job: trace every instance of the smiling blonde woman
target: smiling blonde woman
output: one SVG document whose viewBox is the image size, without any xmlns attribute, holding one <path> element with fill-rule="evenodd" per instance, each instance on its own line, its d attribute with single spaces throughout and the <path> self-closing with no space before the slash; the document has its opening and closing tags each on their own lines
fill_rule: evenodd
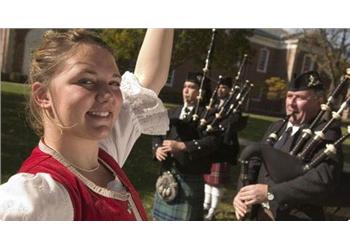
<svg viewBox="0 0 350 250">
<path fill-rule="evenodd" d="M 147 31 L 139 55 L 134 73 L 127 72 L 121 75 L 111 49 L 97 35 L 85 30 L 51 31 L 45 33 L 40 46 L 33 54 L 29 79 L 32 91 L 29 104 L 33 128 L 41 138 L 40 142 L 20 168 L 19 173 L 11 177 L 8 182 L 0 186 L 0 219 L 5 220 L 146 220 L 146 215 L 137 192 L 121 168 L 137 139 L 142 133 L 151 134 L 164 134 L 168 128 L 168 120 L 166 111 L 157 95 L 165 83 L 168 75 L 172 47 L 173 31 L 164 29 L 152 29 Z"/>
</svg>

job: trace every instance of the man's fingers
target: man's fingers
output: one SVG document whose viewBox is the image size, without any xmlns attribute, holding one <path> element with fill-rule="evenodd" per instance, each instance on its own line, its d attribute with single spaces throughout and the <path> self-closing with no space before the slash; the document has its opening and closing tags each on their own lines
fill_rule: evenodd
<svg viewBox="0 0 350 250">
<path fill-rule="evenodd" d="M 247 210 L 247 206 L 243 203 L 239 202 L 235 202 L 234 207 L 240 211 L 245 213 Z"/>
<path fill-rule="evenodd" d="M 168 146 L 173 142 L 170 140 L 164 140 L 162 144 L 164 146 Z"/>
<path fill-rule="evenodd" d="M 246 192 L 241 192 L 239 197 L 240 199 L 246 201 L 244 200 L 249 200 L 254 198 L 255 196 L 254 192 L 250 191 L 244 191 Z"/>
<path fill-rule="evenodd" d="M 248 207 L 249 206 L 253 205 L 257 203 L 257 200 L 256 199 L 252 199 L 250 200 L 246 200 L 245 203 Z"/>
<path fill-rule="evenodd" d="M 158 154 L 163 156 L 164 157 L 168 156 L 167 155 L 167 153 L 165 149 L 161 149 L 163 150 L 159 150 L 158 153 Z"/>
<path fill-rule="evenodd" d="M 156 155 L 156 159 L 159 161 L 165 160 L 163 159 L 161 159 L 163 158 L 158 155 Z"/>
<path fill-rule="evenodd" d="M 170 146 L 166 145 L 167 146 L 163 146 L 163 152 L 171 152 L 171 150 L 172 150 Z"/>
<path fill-rule="evenodd" d="M 236 211 L 235 210 L 236 219 L 238 220 L 242 219 L 241 218 L 240 214 Z"/>
<path fill-rule="evenodd" d="M 244 202 L 237 197 L 236 196 L 233 202 L 233 205 L 236 211 L 240 213 L 240 215 L 243 215 L 244 217 L 245 212 L 246 214 L 247 208 L 247 207 Z"/>
<path fill-rule="evenodd" d="M 255 184 L 253 185 L 249 185 L 245 186 L 242 188 L 241 188 L 240 192 L 244 192 L 242 193 L 250 191 L 255 189 L 256 185 Z"/>
<path fill-rule="evenodd" d="M 159 153 L 155 155 L 157 156 L 156 157 L 158 161 L 162 161 L 165 160 L 166 156 L 163 155 Z"/>
<path fill-rule="evenodd" d="M 235 208 L 236 217 L 238 213 L 238 217 L 239 219 L 245 216 L 246 213 L 247 212 L 238 208 Z"/>
<path fill-rule="evenodd" d="M 244 200 L 244 204 L 246 205 L 250 205 L 254 204 L 257 200 L 256 196 L 254 195 L 249 194 L 247 195 L 241 196 L 241 199 Z"/>
</svg>

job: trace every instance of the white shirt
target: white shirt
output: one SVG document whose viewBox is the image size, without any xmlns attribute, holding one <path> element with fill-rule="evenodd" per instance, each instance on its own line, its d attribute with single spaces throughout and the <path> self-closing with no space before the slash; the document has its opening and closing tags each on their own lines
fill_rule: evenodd
<svg viewBox="0 0 350 250">
<path fill-rule="evenodd" d="M 291 125 L 293 124 L 289 122 L 288 121 L 286 129 L 284 130 L 286 130 L 290 127 L 292 127 L 292 130 L 291 135 L 293 136 L 300 128 L 300 126 Z"/>
<path fill-rule="evenodd" d="M 180 114 L 179 119 L 181 120 L 185 119 L 187 115 L 189 115 L 192 110 L 193 110 L 194 106 L 189 106 L 186 104 L 185 104 L 182 109 Z"/>
<path fill-rule="evenodd" d="M 118 163 L 121 166 L 123 166 L 134 144 L 142 133 L 146 134 L 155 135 L 165 134 L 169 127 L 169 122 L 167 111 L 164 107 L 161 101 L 152 90 L 142 87 L 135 75 L 127 71 L 122 78 L 121 88 L 123 99 L 123 104 L 121 111 L 112 131 L 111 135 L 100 143 L 100 147 L 110 154 Z M 22 173 L 18 173 L 11 177 L 8 181 L 0 186 L 0 220 L 74 220 L 74 209 L 68 193 L 64 186 L 54 180 L 49 174 L 43 173 L 34 174 Z M 120 184 L 113 181 L 106 186 L 112 190 Z"/>
<path fill-rule="evenodd" d="M 224 103 L 226 99 L 220 99 L 219 102 L 218 108 L 221 108 Z"/>
</svg>

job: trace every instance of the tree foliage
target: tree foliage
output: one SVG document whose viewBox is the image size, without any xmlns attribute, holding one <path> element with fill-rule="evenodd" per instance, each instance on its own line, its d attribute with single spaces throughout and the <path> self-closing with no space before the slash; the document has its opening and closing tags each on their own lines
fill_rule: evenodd
<svg viewBox="0 0 350 250">
<path fill-rule="evenodd" d="M 249 52 L 249 45 L 247 37 L 253 34 L 252 30 L 242 29 L 220 29 L 216 31 L 213 54 L 211 64 L 211 69 L 219 69 L 224 73 L 231 73 L 232 69 L 236 70 L 237 62 L 242 58 L 243 54 Z M 204 66 L 211 37 L 212 30 L 208 29 L 184 29 L 180 30 L 177 30 L 175 34 L 175 40 L 173 58 L 173 66 L 175 67 L 188 60 L 192 60 L 197 65 Z"/>
<path fill-rule="evenodd" d="M 231 73 L 233 69 L 236 70 L 236 62 L 241 59 L 243 54 L 249 51 L 249 45 L 247 37 L 252 35 L 252 30 L 242 29 L 234 29 L 228 30 L 221 29 L 217 30 L 213 59 L 211 63 L 213 69 L 219 69 L 223 72 Z M 175 34 L 171 68 L 175 68 L 188 60 L 201 67 L 204 65 L 211 36 L 211 29 L 176 29 Z M 121 71 L 133 69 L 145 32 L 145 29 L 103 29 L 98 31 L 103 38 L 115 51 Z"/>
<path fill-rule="evenodd" d="M 331 80 L 331 84 L 330 89 L 334 89 L 338 82 L 341 76 L 344 75 L 345 71 L 349 66 L 350 46 L 350 29 L 304 29 L 304 42 L 307 47 L 319 48 L 315 50 L 309 50 L 313 54 L 317 64 L 319 70 L 327 74 L 327 75 Z"/>
<path fill-rule="evenodd" d="M 145 34 L 146 29 L 103 29 L 98 31 L 103 39 L 113 48 L 115 56 L 117 57 L 118 65 L 121 71 L 123 72 L 127 70 L 133 70 L 135 65 L 138 53 L 142 44 L 143 39 Z"/>
</svg>

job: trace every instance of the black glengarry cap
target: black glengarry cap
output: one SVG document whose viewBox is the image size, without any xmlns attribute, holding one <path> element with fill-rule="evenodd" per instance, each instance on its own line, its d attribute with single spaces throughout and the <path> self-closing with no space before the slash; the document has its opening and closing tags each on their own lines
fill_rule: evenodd
<svg viewBox="0 0 350 250">
<path fill-rule="evenodd" d="M 310 71 L 301 74 L 298 76 L 289 84 L 288 89 L 289 91 L 293 91 L 312 90 L 323 90 L 324 86 L 319 75 L 316 71 Z"/>
</svg>

